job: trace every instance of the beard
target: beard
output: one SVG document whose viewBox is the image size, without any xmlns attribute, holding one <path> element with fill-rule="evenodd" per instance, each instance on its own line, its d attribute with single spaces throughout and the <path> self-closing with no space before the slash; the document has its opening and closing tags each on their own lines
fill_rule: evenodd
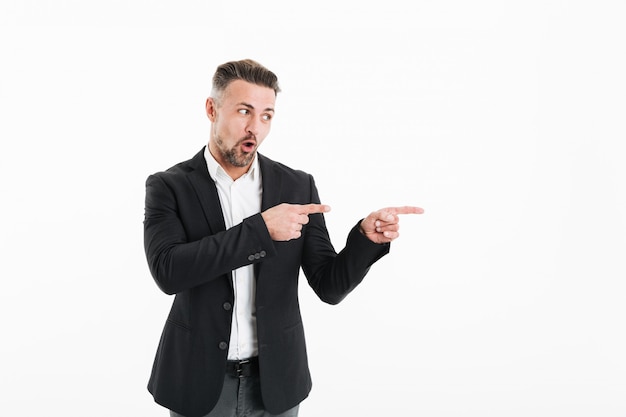
<svg viewBox="0 0 626 417">
<path fill-rule="evenodd" d="M 246 167 L 251 163 L 255 156 L 256 152 L 256 148 L 250 152 L 245 152 L 241 151 L 241 147 L 242 143 L 253 138 L 252 136 L 248 136 L 239 140 L 231 149 L 225 149 L 223 140 L 220 137 L 216 135 L 216 142 L 218 151 L 223 160 L 236 167 Z"/>
</svg>

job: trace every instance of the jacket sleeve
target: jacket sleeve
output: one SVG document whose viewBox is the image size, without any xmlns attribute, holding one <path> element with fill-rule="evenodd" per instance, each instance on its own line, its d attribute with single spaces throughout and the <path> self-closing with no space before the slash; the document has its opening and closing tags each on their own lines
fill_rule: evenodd
<svg viewBox="0 0 626 417">
<path fill-rule="evenodd" d="M 158 174 L 149 177 L 146 182 L 145 216 L 144 223 L 144 247 L 150 271 L 160 289 L 167 294 L 174 294 L 213 280 L 242 266 L 258 262 L 277 254 L 266 226 L 260 214 L 253 215 L 234 227 L 193 240 L 189 239 L 187 230 L 190 226 L 181 219 L 181 205 L 185 203 L 185 193 L 176 193 L 174 184 L 168 183 Z"/>
<path fill-rule="evenodd" d="M 343 300 L 364 278 L 372 264 L 388 253 L 390 249 L 390 244 L 378 244 L 371 241 L 359 231 L 359 221 L 349 233 L 345 248 L 337 254 L 331 243 L 324 219 L 323 214 L 312 214 L 306 230 L 302 263 L 302 267 L 309 284 L 321 300 L 330 304 L 336 304 Z M 320 199 L 312 177 L 311 178 L 311 194 L 313 203 L 319 203 Z"/>
</svg>

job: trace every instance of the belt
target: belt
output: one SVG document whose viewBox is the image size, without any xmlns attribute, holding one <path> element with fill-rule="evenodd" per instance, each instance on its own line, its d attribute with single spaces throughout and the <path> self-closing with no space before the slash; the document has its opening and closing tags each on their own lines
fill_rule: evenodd
<svg viewBox="0 0 626 417">
<path fill-rule="evenodd" d="M 244 377 L 255 376 L 259 374 L 259 368 L 258 357 L 253 357 L 245 360 L 227 361 L 226 368 L 226 373 L 233 376 L 240 377 Z"/>
</svg>

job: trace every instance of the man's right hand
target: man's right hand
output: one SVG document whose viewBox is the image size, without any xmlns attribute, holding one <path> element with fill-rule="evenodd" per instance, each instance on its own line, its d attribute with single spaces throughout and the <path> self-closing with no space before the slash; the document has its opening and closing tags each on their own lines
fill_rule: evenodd
<svg viewBox="0 0 626 417">
<path fill-rule="evenodd" d="M 303 225 L 308 223 L 310 214 L 329 212 L 331 208 L 327 205 L 319 204 L 306 204 L 304 205 L 284 203 L 273 207 L 261 213 L 271 237 L 275 241 L 287 241 L 301 237 L 301 232 Z"/>
</svg>

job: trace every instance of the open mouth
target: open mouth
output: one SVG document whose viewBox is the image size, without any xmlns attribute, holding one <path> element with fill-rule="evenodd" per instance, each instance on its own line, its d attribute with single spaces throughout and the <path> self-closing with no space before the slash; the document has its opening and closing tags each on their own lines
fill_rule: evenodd
<svg viewBox="0 0 626 417">
<path fill-rule="evenodd" d="M 245 152 L 253 152 L 256 146 L 256 141 L 251 139 L 249 140 L 244 140 L 241 145 L 242 150 Z"/>
</svg>

